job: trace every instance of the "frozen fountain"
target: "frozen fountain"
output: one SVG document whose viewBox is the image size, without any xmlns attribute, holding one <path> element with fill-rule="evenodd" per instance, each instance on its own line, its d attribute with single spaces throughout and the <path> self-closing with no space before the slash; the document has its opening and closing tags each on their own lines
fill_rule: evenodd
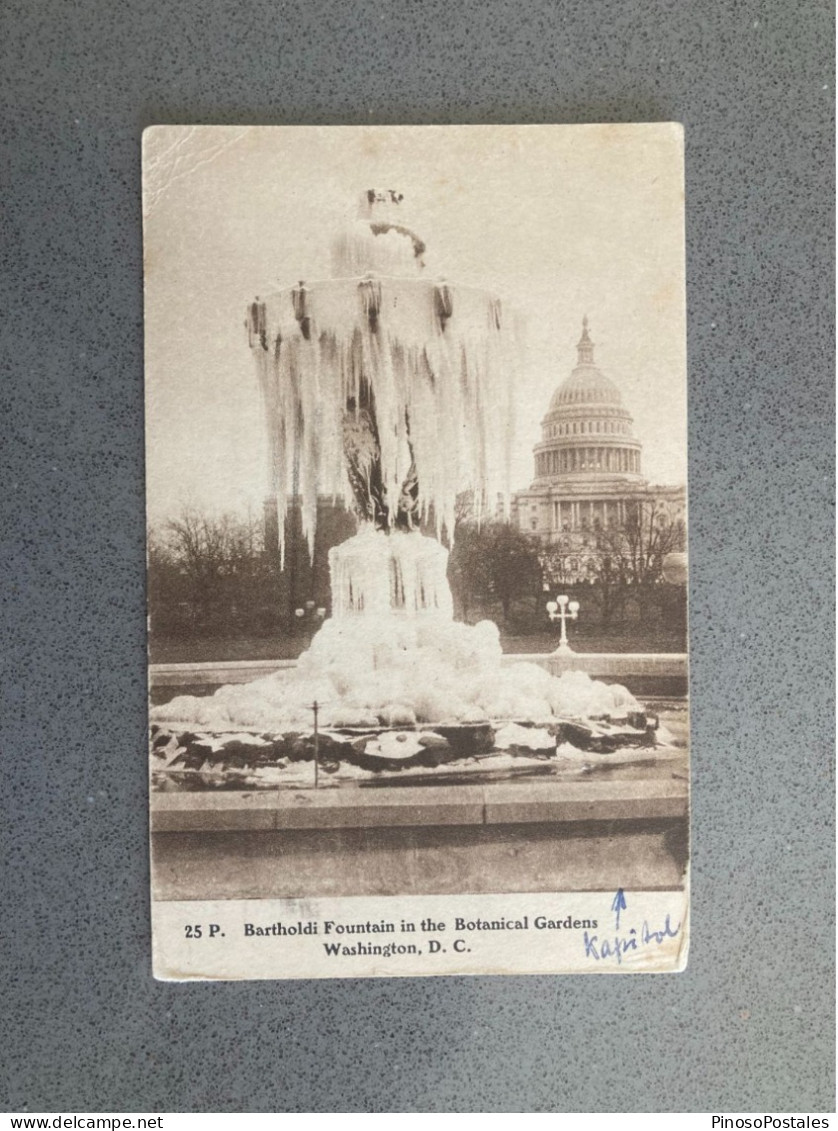
<svg viewBox="0 0 838 1131">
<path fill-rule="evenodd" d="M 456 493 L 471 489 L 478 511 L 508 489 L 512 411 L 512 355 L 499 299 L 485 291 L 431 280 L 424 275 L 424 244 L 401 217 L 402 196 L 394 191 L 370 190 L 362 196 L 358 217 L 332 244 L 333 279 L 286 288 L 253 303 L 249 313 L 249 338 L 264 399 L 270 446 L 270 475 L 277 495 L 281 533 L 291 493 L 301 501 L 303 529 L 312 546 L 318 495 L 352 495 L 362 523 L 385 533 L 412 533 L 431 519 L 438 535 L 453 533 Z M 351 611 L 381 614 L 388 592 L 392 611 L 418 612 L 433 608 L 434 596 L 446 612 L 445 553 L 437 541 L 420 544 L 418 537 L 393 539 L 388 557 L 363 535 L 358 548 L 349 543 L 333 551 L 332 566 L 339 597 L 335 614 L 341 616 Z M 414 578 L 421 586 L 415 594 L 402 589 Z M 430 587 L 424 599 L 420 590 L 425 581 Z"/>
<path fill-rule="evenodd" d="M 556 749 L 556 726 L 562 719 L 623 718 L 640 707 L 625 688 L 602 684 L 577 671 L 556 678 L 534 663 L 503 665 L 497 627 L 487 621 L 472 627 L 454 621 L 443 537 L 453 538 L 457 493 L 470 491 L 478 521 L 507 492 L 513 412 L 514 349 L 500 299 L 487 291 L 431 279 L 425 272 L 424 243 L 403 216 L 403 196 L 392 190 L 370 190 L 362 196 L 358 215 L 332 246 L 333 278 L 290 286 L 252 302 L 246 325 L 267 415 L 271 480 L 278 500 L 280 539 L 291 500 L 300 503 L 304 533 L 313 549 L 318 496 L 352 497 L 361 522 L 360 533 L 330 551 L 332 612 L 291 674 L 281 672 L 249 684 L 224 687 L 206 698 L 180 697 L 152 712 L 155 719 L 211 729 L 260 728 L 272 734 L 311 726 L 313 702 L 319 703 L 321 725 L 334 728 L 484 727 L 491 736 L 508 723 L 553 727 L 547 740 Z"/>
</svg>

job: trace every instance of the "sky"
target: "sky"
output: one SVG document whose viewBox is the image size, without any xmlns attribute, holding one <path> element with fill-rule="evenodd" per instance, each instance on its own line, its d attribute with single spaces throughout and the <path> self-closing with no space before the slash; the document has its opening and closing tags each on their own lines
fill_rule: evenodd
<svg viewBox="0 0 838 1131">
<path fill-rule="evenodd" d="M 532 449 L 553 392 L 574 367 L 583 314 L 588 314 L 597 364 L 620 388 L 643 446 L 643 473 L 651 482 L 678 484 L 686 481 L 686 384 L 682 134 L 678 125 L 397 127 L 154 127 L 144 134 L 147 497 L 151 522 L 173 517 L 188 505 L 216 512 L 259 510 L 267 490 L 265 423 L 243 319 L 252 298 L 297 282 L 330 277 L 329 242 L 357 212 L 357 200 L 367 188 L 394 188 L 404 194 L 403 214 L 427 245 L 425 275 L 491 289 L 514 311 L 521 335 L 515 390 L 516 409 L 511 489 L 525 488 L 533 477 Z"/>
</svg>

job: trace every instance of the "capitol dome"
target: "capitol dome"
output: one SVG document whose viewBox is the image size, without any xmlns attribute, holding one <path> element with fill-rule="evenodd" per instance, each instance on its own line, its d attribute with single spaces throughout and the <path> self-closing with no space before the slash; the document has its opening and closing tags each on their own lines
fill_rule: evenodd
<svg viewBox="0 0 838 1131">
<path fill-rule="evenodd" d="M 610 403 L 621 405 L 622 399 L 619 389 L 610 378 L 592 364 L 579 364 L 572 372 L 565 382 L 557 388 L 551 400 L 550 407 L 551 413 L 566 405 L 574 405 L 580 403 Z"/>
<path fill-rule="evenodd" d="M 633 419 L 623 404 L 619 387 L 594 364 L 594 344 L 589 336 L 588 319 L 584 316 L 581 339 L 577 342 L 578 360 L 570 375 L 553 394 L 548 411 L 542 422 L 542 441 L 534 448 L 536 480 L 580 475 L 640 479 L 641 446 L 634 433 Z"/>
</svg>

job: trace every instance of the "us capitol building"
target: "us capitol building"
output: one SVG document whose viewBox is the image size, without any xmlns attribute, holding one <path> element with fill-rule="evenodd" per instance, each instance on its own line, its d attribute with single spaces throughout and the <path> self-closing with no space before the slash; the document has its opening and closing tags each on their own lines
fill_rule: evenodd
<svg viewBox="0 0 838 1131">
<path fill-rule="evenodd" d="M 638 532 L 639 518 L 667 524 L 685 520 L 686 495 L 684 486 L 652 486 L 642 477 L 642 444 L 635 434 L 632 416 L 623 404 L 619 387 L 594 364 L 594 344 L 589 336 L 587 315 L 578 344 L 578 364 L 555 392 L 542 423 L 542 440 L 534 447 L 535 477 L 529 489 L 517 492 L 512 499 L 511 520 L 520 530 L 537 536 L 544 544 L 554 581 L 570 584 L 593 579 L 598 573 L 602 558 L 629 527 Z"/>
</svg>

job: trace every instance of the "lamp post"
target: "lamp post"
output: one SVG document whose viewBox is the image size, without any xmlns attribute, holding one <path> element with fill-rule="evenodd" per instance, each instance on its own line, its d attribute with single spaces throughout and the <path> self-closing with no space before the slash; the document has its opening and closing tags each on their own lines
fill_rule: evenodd
<svg viewBox="0 0 838 1131">
<path fill-rule="evenodd" d="M 311 706 L 313 712 L 314 724 L 313 738 L 314 748 L 314 788 L 317 789 L 319 784 L 319 737 L 318 720 L 320 704 L 315 700 Z"/>
<path fill-rule="evenodd" d="M 312 600 L 307 600 L 303 607 L 298 607 L 294 611 L 297 622 L 302 625 L 304 621 L 308 628 L 308 642 L 310 646 L 316 627 L 324 619 L 326 612 L 325 607 L 316 607 L 316 603 Z"/>
<path fill-rule="evenodd" d="M 681 552 L 671 552 L 664 557 L 662 563 L 662 576 L 664 581 L 670 584 L 679 585 L 685 585 L 687 580 L 687 557 L 685 553 Z"/>
<path fill-rule="evenodd" d="M 556 652 L 561 653 L 567 653 L 572 652 L 567 638 L 567 620 L 576 620 L 580 607 L 579 602 L 570 599 L 565 595 L 559 595 L 555 601 L 547 601 L 546 609 L 551 622 L 559 620 L 561 624 L 560 640 Z"/>
</svg>

